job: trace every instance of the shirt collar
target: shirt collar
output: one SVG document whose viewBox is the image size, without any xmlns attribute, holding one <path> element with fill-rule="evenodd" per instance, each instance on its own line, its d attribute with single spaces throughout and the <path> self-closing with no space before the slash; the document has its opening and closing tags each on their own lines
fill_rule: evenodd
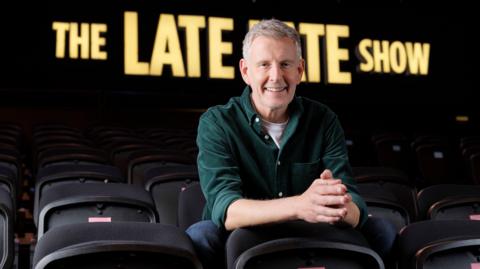
<svg viewBox="0 0 480 269">
<path fill-rule="evenodd" d="M 253 124 L 256 118 L 258 117 L 256 111 L 253 107 L 251 103 L 250 94 L 251 96 L 251 90 L 249 86 L 246 86 L 241 96 L 241 100 L 242 106 L 245 112 L 250 124 Z"/>
</svg>

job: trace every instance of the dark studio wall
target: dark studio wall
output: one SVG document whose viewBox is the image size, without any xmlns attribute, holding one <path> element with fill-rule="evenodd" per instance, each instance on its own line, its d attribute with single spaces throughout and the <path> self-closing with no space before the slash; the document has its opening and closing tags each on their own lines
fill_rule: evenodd
<svg viewBox="0 0 480 269">
<path fill-rule="evenodd" d="M 367 2 L 351 4 L 340 1 L 327 1 L 320 4 L 309 1 L 295 1 L 295 6 L 282 5 L 273 1 L 237 1 L 221 3 L 194 1 L 84 1 L 44 1 L 40 3 L 10 3 L 1 19 L 0 72 L 0 121 L 19 122 L 27 128 L 38 123 L 59 121 L 83 127 L 97 123 L 110 123 L 130 125 L 186 125 L 193 128 L 199 113 L 211 105 L 225 103 L 229 97 L 240 94 L 244 86 L 237 68 L 241 53 L 241 42 L 248 28 L 248 19 L 276 18 L 294 22 L 297 28 L 300 23 L 348 26 L 349 36 L 339 40 L 338 46 L 347 50 L 349 59 L 341 62 L 340 69 L 351 74 L 351 82 L 347 84 L 328 83 L 326 76 L 326 40 L 319 36 L 320 82 L 304 82 L 298 89 L 298 94 L 319 100 L 330 106 L 339 114 L 345 125 L 373 128 L 380 126 L 410 129 L 428 126 L 455 129 L 455 117 L 462 114 L 469 117 L 468 125 L 474 125 L 479 115 L 473 88 L 473 31 L 474 20 L 468 7 L 431 6 L 403 1 L 384 3 Z M 202 16 L 208 24 L 199 31 L 200 77 L 174 77 L 172 67 L 165 64 L 161 75 L 125 75 L 125 14 L 128 10 L 138 15 L 138 61 L 150 64 L 161 14 L 171 14 L 175 18 L 183 61 L 186 69 L 187 51 L 184 28 L 178 26 L 178 15 Z M 375 40 L 426 43 L 430 44 L 428 75 L 402 73 L 356 72 L 362 59 L 356 55 L 356 48 L 362 39 Z M 109 27 L 100 35 L 106 42 L 100 49 L 107 53 L 107 59 L 72 59 L 68 53 L 68 42 L 63 59 L 56 56 L 57 32 L 52 29 L 53 22 L 98 23 Z M 222 65 L 234 67 L 234 79 L 209 78 L 209 18 L 231 18 L 234 30 L 223 32 L 221 38 L 232 45 L 232 53 L 223 54 Z"/>
</svg>

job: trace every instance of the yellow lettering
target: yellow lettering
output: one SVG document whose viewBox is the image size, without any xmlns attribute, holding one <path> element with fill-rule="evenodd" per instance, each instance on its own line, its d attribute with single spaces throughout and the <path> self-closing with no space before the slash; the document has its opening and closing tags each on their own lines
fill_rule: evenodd
<svg viewBox="0 0 480 269">
<path fill-rule="evenodd" d="M 372 40 L 370 39 L 362 39 L 357 47 L 356 52 L 357 57 L 359 58 L 361 62 L 359 66 L 359 70 L 363 72 L 369 72 L 373 71 L 374 67 L 374 61 L 373 57 L 371 53 L 372 47 Z"/>
<path fill-rule="evenodd" d="M 124 73 L 128 75 L 145 75 L 149 73 L 149 63 L 145 62 L 139 62 L 138 55 L 138 16 L 137 12 L 125 12 L 124 15 L 124 62 L 125 60 L 124 69 Z"/>
<path fill-rule="evenodd" d="M 428 43 L 417 43 L 406 42 L 406 51 L 409 64 L 409 74 L 415 74 L 428 75 L 429 60 L 430 44 Z"/>
<path fill-rule="evenodd" d="M 93 59 L 106 60 L 107 58 L 107 52 L 101 50 L 101 47 L 106 45 L 106 41 L 105 37 L 101 37 L 101 33 L 106 33 L 107 29 L 107 25 L 106 24 L 102 24 L 92 23 L 91 26 L 91 58 Z"/>
<path fill-rule="evenodd" d="M 319 37 L 324 36 L 325 32 L 325 27 L 323 24 L 301 23 L 299 25 L 299 33 L 306 36 L 306 67 L 308 82 L 320 82 L 321 80 L 320 73 L 321 75 L 320 58 L 321 58 L 320 53 Z"/>
<path fill-rule="evenodd" d="M 201 77 L 200 52 L 200 41 L 199 34 L 200 28 L 205 28 L 206 21 L 204 16 L 198 16 L 180 15 L 178 18 L 178 26 L 186 29 L 186 42 L 187 56 L 186 54 L 187 62 L 188 77 Z"/>
<path fill-rule="evenodd" d="M 222 59 L 222 55 L 227 54 L 232 54 L 232 46 L 231 42 L 222 42 L 222 31 L 229 31 L 233 30 L 233 19 L 229 18 L 209 17 L 208 22 L 209 32 L 208 30 L 209 48 L 209 77 L 212 78 L 234 79 L 234 68 L 231 66 L 223 66 Z"/>
<path fill-rule="evenodd" d="M 349 60 L 348 50 L 343 48 L 339 48 L 339 38 L 349 38 L 349 27 L 345 25 L 326 25 L 326 41 L 327 63 L 326 74 L 327 72 L 327 83 L 344 84 L 351 84 L 351 72 L 341 72 L 340 67 L 340 62 Z"/>
<path fill-rule="evenodd" d="M 162 76 L 163 66 L 167 64 L 171 65 L 173 77 L 185 77 L 185 72 L 178 34 L 176 27 L 174 16 L 171 14 L 161 14 L 159 19 L 155 41 L 151 60 L 150 75 Z"/>
<path fill-rule="evenodd" d="M 407 64 L 407 60 L 406 53 L 404 45 L 400 42 L 398 41 L 394 41 L 390 46 L 390 58 L 391 68 L 395 73 L 400 74 L 404 72 L 406 68 Z"/>
<path fill-rule="evenodd" d="M 373 47 L 373 51 L 375 62 L 375 72 L 382 73 L 382 71 L 385 73 L 389 73 L 390 71 L 389 54 L 389 42 L 387 41 L 382 41 L 381 44 L 379 40 L 374 40 Z"/>
<path fill-rule="evenodd" d="M 66 33 L 69 29 L 69 23 L 63 22 L 53 22 L 52 27 L 53 30 L 56 31 L 56 42 L 55 57 L 58 58 L 64 58 L 65 56 L 66 35 Z"/>
<path fill-rule="evenodd" d="M 74 59 L 78 59 L 78 47 L 80 46 L 81 51 L 80 56 L 81 59 L 89 59 L 89 23 L 81 23 L 80 28 L 80 33 L 78 33 L 78 23 L 70 22 L 69 41 L 69 54 L 70 58 Z"/>
</svg>

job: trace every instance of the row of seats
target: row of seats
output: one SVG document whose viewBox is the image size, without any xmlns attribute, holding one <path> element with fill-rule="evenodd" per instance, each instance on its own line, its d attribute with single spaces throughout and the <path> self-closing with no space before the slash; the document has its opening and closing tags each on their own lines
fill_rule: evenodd
<svg viewBox="0 0 480 269">
<path fill-rule="evenodd" d="M 149 217 L 152 221 L 166 224 L 177 225 L 177 217 L 178 197 L 181 190 L 198 181 L 198 174 L 195 165 L 171 164 L 163 165 L 151 168 L 145 172 L 143 185 L 126 184 L 118 168 L 112 166 L 99 164 L 62 164 L 45 167 L 40 170 L 36 180 L 34 202 L 34 219 L 37 226 L 44 222 L 38 220 L 39 216 L 47 215 L 49 211 L 56 212 L 55 216 L 59 214 L 58 208 L 65 208 L 67 204 L 91 203 L 100 197 L 107 200 L 98 202 L 105 203 L 109 201 L 128 201 L 132 204 L 147 204 L 152 199 L 151 208 L 142 210 L 152 212 L 157 211 L 158 219 L 154 216 Z M 407 176 L 403 172 L 391 168 L 369 167 L 353 167 L 359 191 L 366 201 L 371 215 L 390 218 L 396 225 L 398 230 L 412 222 L 429 219 L 474 219 L 480 217 L 480 186 L 468 185 L 441 184 L 427 187 L 419 191 L 412 185 Z M 101 217 L 104 210 L 98 206 L 89 215 Z M 39 235 L 44 232 L 39 230 Z M 81 215 L 70 213 L 77 216 Z"/>
<path fill-rule="evenodd" d="M 418 134 L 409 138 L 404 134 L 396 132 L 380 132 L 369 135 L 361 134 L 347 134 L 346 139 L 350 160 L 351 166 L 379 166 L 396 168 L 403 171 L 415 180 L 417 186 L 422 187 L 437 184 L 447 183 L 460 184 L 480 184 L 480 136 L 464 136 L 456 138 L 437 134 Z"/>
<path fill-rule="evenodd" d="M 34 131 L 32 144 L 33 164 L 35 171 L 52 163 L 57 163 L 61 161 L 70 161 L 74 160 L 78 163 L 96 163 L 111 164 L 118 167 L 124 176 L 128 175 L 129 164 L 137 159 L 150 156 L 154 159 L 155 155 L 161 154 L 165 155 L 170 154 L 170 158 L 186 163 L 191 164 L 195 162 L 196 155 L 195 134 L 186 130 L 182 131 L 165 129 L 150 129 L 134 131 L 130 129 L 115 127 L 99 127 L 89 129 L 85 134 L 77 129 L 64 126 L 48 125 L 37 127 Z M 169 160 L 157 160 L 165 162 Z"/>
<path fill-rule="evenodd" d="M 172 225 L 177 225 L 177 201 L 181 190 L 193 182 L 198 182 L 198 174 L 195 165 L 166 165 L 153 168 L 148 171 L 144 185 L 126 184 L 117 168 L 109 165 L 61 164 L 40 169 L 36 183 L 34 201 L 34 221 L 38 228 L 38 236 L 42 235 L 48 228 L 55 225 L 55 220 L 49 220 L 66 214 L 74 218 L 93 221 L 105 218 L 115 219 L 120 218 L 127 214 L 129 218 L 134 216 L 138 219 Z M 116 206 L 127 207 L 130 213 L 116 211 Z M 79 208 L 82 203 L 84 208 Z"/>
<path fill-rule="evenodd" d="M 455 219 L 472 220 L 476 220 L 480 219 L 480 185 L 441 184 L 433 185 L 422 189 L 418 191 L 406 174 L 401 171 L 392 168 L 376 167 L 353 167 L 353 172 L 356 179 L 359 192 L 364 198 L 367 204 L 370 215 L 390 219 L 395 225 L 399 231 L 409 224 L 417 221 L 428 220 L 450 220 Z"/>
<path fill-rule="evenodd" d="M 198 183 L 198 176 L 194 165 L 195 161 L 194 132 L 181 134 L 177 140 L 172 130 L 150 129 L 133 131 L 107 127 L 92 129 L 85 133 L 75 130 L 61 130 L 66 126 L 51 126 L 34 130 L 32 154 L 34 166 L 34 219 L 38 240 L 34 255 L 35 268 L 50 268 L 63 267 L 84 268 L 93 266 L 83 264 L 85 257 L 96 257 L 121 264 L 128 268 L 144 268 L 134 263 L 145 258 L 145 268 L 199 268 L 198 260 L 183 231 L 191 224 L 200 219 L 204 201 Z M 479 191 L 473 186 L 460 186 L 458 197 L 448 197 L 457 186 L 447 186 L 448 191 L 433 191 L 438 197 L 430 196 L 424 203 L 421 197 L 429 188 L 419 191 L 416 180 L 401 171 L 387 168 L 355 167 L 354 172 L 361 193 L 367 202 L 371 215 L 389 218 L 395 222 L 400 233 L 421 223 L 439 223 L 445 219 L 465 219 L 460 222 L 470 223 L 476 218 L 478 206 L 474 197 Z M 268 229 L 279 230 L 273 240 L 258 239 L 265 231 L 240 230 L 229 240 L 227 258 L 228 268 L 265 268 L 272 253 L 270 266 L 286 265 L 291 260 L 287 254 L 300 255 L 291 266 L 304 267 L 321 266 L 323 261 L 333 254 L 317 258 L 328 249 L 345 250 L 353 261 L 337 258 L 342 261 L 355 263 L 362 260 L 360 268 L 383 268 L 383 262 L 362 242 L 332 242 L 330 238 L 311 238 L 293 233 L 289 240 L 280 237 L 288 230 L 305 229 L 303 222 Z M 246 249 L 237 247 L 235 242 L 244 240 L 248 235 L 260 246 Z M 134 237 L 143 231 L 169 233 L 171 237 Z M 166 257 L 160 262 L 148 255 L 145 251 Z M 75 231 L 93 235 L 70 237 Z M 63 132 L 63 138 L 69 142 L 50 138 L 56 136 Z M 433 204 L 446 205 L 431 210 Z M 118 251 L 129 255 L 113 255 Z M 307 249 L 314 254 L 303 255 Z M 287 253 L 271 251 L 282 249 Z M 152 143 L 154 136 L 159 141 Z M 324 263 L 324 267 L 335 268 Z M 118 260 L 119 256 L 128 258 Z M 150 246 L 157 250 L 150 250 Z"/>
<path fill-rule="evenodd" d="M 347 132 L 346 139 L 351 165 L 356 166 L 379 166 L 396 168 L 405 172 L 410 178 L 414 179 L 416 186 L 421 187 L 437 184 L 447 183 L 460 184 L 480 184 L 480 136 L 465 136 L 457 138 L 435 134 L 416 134 L 413 138 L 397 132 L 379 132 L 372 134 L 354 134 Z M 33 138 L 33 151 L 34 169 L 47 165 L 69 154 L 72 158 L 76 158 L 81 162 L 99 162 L 112 164 L 120 168 L 123 175 L 128 175 L 129 163 L 133 158 L 147 156 L 156 152 L 170 152 L 172 156 L 179 156 L 178 151 L 183 153 L 184 162 L 194 163 L 197 151 L 195 143 L 195 131 L 189 130 L 173 130 L 156 128 L 135 130 L 126 128 L 104 126 L 91 128 L 84 132 L 78 129 L 60 125 L 45 125 L 35 128 Z"/>
<path fill-rule="evenodd" d="M 368 248 L 368 244 L 360 239 L 354 230 L 331 231 L 329 226 L 316 225 L 313 234 L 309 232 L 309 224 L 299 222 L 251 229 L 239 229 L 232 234 L 227 244 L 227 268 L 297 268 L 301 266 L 325 266 L 334 268 L 386 268 L 382 260 Z M 463 220 L 454 214 L 449 216 L 449 220 L 432 218 L 432 220 L 417 222 L 409 224 L 399 231 L 398 257 L 395 259 L 397 268 L 411 268 L 414 263 L 443 264 L 439 261 L 449 260 L 450 267 L 441 268 L 457 268 L 461 264 L 475 264 L 476 254 L 475 250 L 479 245 L 479 235 L 470 231 L 480 228 L 480 223 L 468 219 Z M 138 240 L 124 239 L 120 234 L 117 238 L 109 234 L 104 238 L 105 229 L 121 234 L 127 231 L 132 232 L 132 224 L 124 224 L 127 219 L 136 222 L 153 222 L 152 203 L 149 208 L 135 209 L 129 213 L 130 208 L 116 215 L 127 218 L 117 223 L 114 217 L 104 220 L 115 212 L 109 204 L 130 203 L 139 206 L 141 200 L 133 185 L 121 184 L 129 188 L 131 197 L 124 197 L 118 200 L 112 199 L 101 200 L 101 206 L 87 207 L 83 209 L 79 206 L 73 208 L 61 203 L 53 203 L 60 208 L 51 221 L 51 229 L 40 238 L 35 252 L 34 263 L 39 265 L 47 254 L 39 249 L 46 245 L 53 244 L 76 229 L 99 235 L 95 237 L 74 237 L 82 242 L 81 246 L 88 245 L 96 246 L 103 244 L 106 249 L 109 245 L 118 246 L 116 240 L 125 240 L 137 246 L 144 239 L 141 235 Z M 205 202 L 198 183 L 190 183 L 182 188 L 170 189 L 169 193 L 178 192 L 178 219 L 177 228 L 169 231 L 173 239 L 156 238 L 170 251 L 184 244 L 186 249 L 193 250 L 181 231 L 192 223 L 200 219 L 201 210 Z M 99 255 L 110 262 L 123 263 L 145 262 L 151 265 L 161 266 L 145 257 L 140 261 L 123 260 L 119 261 L 111 254 L 100 248 L 93 254 L 85 248 L 66 257 L 55 252 L 63 249 L 58 249 L 48 255 L 59 256 L 59 264 L 71 266 L 84 260 L 75 255 Z M 74 200 L 87 189 L 79 186 L 96 185 L 85 183 L 58 185 L 68 191 L 58 192 Z M 165 182 L 193 180 L 189 177 L 181 176 L 184 166 L 168 166 L 170 171 L 161 177 Z M 160 224 L 155 226 L 142 224 L 135 226 L 149 232 L 162 233 L 175 226 Z M 112 198 L 112 193 L 123 194 L 116 188 L 109 188 L 109 192 L 104 192 L 96 186 L 96 192 L 89 197 L 96 200 L 96 196 Z M 364 182 L 387 184 L 389 179 L 377 172 L 378 179 L 367 179 L 358 174 L 358 168 L 356 176 Z M 179 268 L 198 268 L 198 261 L 194 251 L 189 254 L 186 262 L 190 267 L 176 267 Z M 79 222 L 86 222 L 87 217 L 95 216 L 94 225 L 72 226 Z M 132 257 L 143 256 L 134 252 L 139 250 L 123 243 L 122 247 L 129 250 Z M 365 196 L 371 213 L 376 214 L 372 208 L 383 206 L 382 202 L 373 205 Z M 172 260 L 180 259 L 176 256 L 172 257 L 166 256 L 163 269 Z M 245 241 L 251 242 L 255 247 L 245 248 Z M 165 202 L 164 206 L 174 208 L 173 203 Z M 138 218 L 138 214 L 152 216 L 149 218 Z M 324 234 L 335 234 L 335 238 L 325 237 Z M 97 222 L 109 222 L 105 226 Z M 342 242 L 336 239 L 345 237 Z M 142 204 L 149 204 L 145 199 Z M 424 252 L 427 247 L 432 250 Z M 118 183 L 109 186 L 120 186 Z M 421 234 L 423 239 L 417 240 Z M 363 183 L 359 182 L 360 190 Z M 70 210 L 72 214 L 65 213 Z"/>
<path fill-rule="evenodd" d="M 18 212 L 19 208 L 24 208 L 26 204 L 22 198 L 24 190 L 25 156 L 24 151 L 25 143 L 23 130 L 19 125 L 12 123 L 3 123 L 0 123 L 0 244 L 0 268 L 10 268 L 17 266 L 18 262 L 16 257 L 18 257 L 18 244 L 15 243 L 19 234 L 24 232 L 23 225 L 23 219 L 20 218 Z"/>
<path fill-rule="evenodd" d="M 12 200 L 13 212 L 16 212 L 17 204 L 20 199 L 22 184 L 23 168 L 22 161 L 23 157 L 21 154 L 23 142 L 22 130 L 18 125 L 14 124 L 1 123 L 0 126 L 0 188 L 6 190 L 10 195 Z"/>
</svg>

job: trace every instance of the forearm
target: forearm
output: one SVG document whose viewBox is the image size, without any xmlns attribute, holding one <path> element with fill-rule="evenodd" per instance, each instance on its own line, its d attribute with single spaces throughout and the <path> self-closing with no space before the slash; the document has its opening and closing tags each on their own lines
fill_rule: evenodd
<svg viewBox="0 0 480 269">
<path fill-rule="evenodd" d="M 296 197 L 289 197 L 270 200 L 255 200 L 243 199 L 237 200 L 230 205 L 227 210 L 225 222 L 225 226 L 226 230 L 233 230 L 237 228 L 280 222 L 297 219 L 296 209 L 294 205 Z"/>
<path fill-rule="evenodd" d="M 353 227 L 355 227 L 358 225 L 360 218 L 360 211 L 359 209 L 354 202 L 350 202 L 345 205 L 345 206 L 347 209 L 347 213 L 343 220 L 343 221 Z"/>
</svg>

